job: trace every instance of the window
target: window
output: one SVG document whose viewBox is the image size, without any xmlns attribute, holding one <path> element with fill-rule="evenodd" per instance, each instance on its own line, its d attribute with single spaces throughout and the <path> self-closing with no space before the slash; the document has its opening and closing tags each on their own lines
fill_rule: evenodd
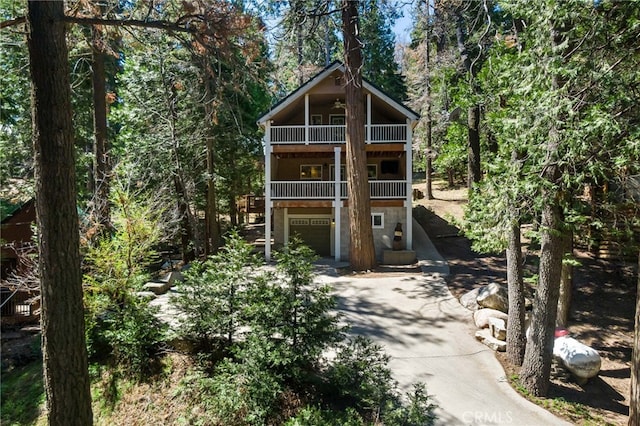
<svg viewBox="0 0 640 426">
<path fill-rule="evenodd" d="M 320 114 L 312 114 L 311 117 L 311 125 L 322 125 L 322 115 Z"/>
<path fill-rule="evenodd" d="M 382 161 L 381 162 L 381 172 L 383 175 L 386 174 L 398 174 L 399 170 L 399 164 L 398 160 L 384 160 Z"/>
<path fill-rule="evenodd" d="M 384 213 L 371 213 L 372 227 L 374 229 L 380 229 L 384 228 Z"/>
<path fill-rule="evenodd" d="M 330 114 L 330 124 L 333 125 L 345 125 L 346 121 L 345 119 L 345 115 L 336 115 L 332 114 L 331 116 Z"/>
<path fill-rule="evenodd" d="M 300 165 L 300 179 L 309 180 L 322 180 L 322 165 Z"/>
<path fill-rule="evenodd" d="M 377 179 L 377 170 L 378 168 L 376 164 L 368 164 L 367 169 L 368 179 Z M 346 172 L 346 167 L 343 163 L 340 167 L 340 177 L 341 181 L 347 181 Z M 329 166 L 329 180 L 333 180 L 335 175 L 335 167 L 332 163 Z"/>
<path fill-rule="evenodd" d="M 375 164 L 368 164 L 367 166 L 367 170 L 368 178 L 371 179 L 377 179 L 377 165 Z"/>
</svg>

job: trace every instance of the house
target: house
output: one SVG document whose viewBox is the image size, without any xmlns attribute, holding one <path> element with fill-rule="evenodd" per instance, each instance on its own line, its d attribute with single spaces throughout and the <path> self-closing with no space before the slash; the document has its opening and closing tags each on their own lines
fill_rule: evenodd
<svg viewBox="0 0 640 426">
<path fill-rule="evenodd" d="M 289 95 L 258 119 L 258 125 L 264 129 L 265 167 L 265 257 L 271 259 L 271 240 L 277 246 L 286 244 L 295 233 L 320 256 L 348 260 L 350 229 L 348 222 L 349 197 L 347 191 L 345 167 L 345 111 L 344 64 L 334 62 Z M 415 112 L 390 97 L 369 82 L 363 81 L 365 109 L 365 138 L 371 200 L 371 210 L 376 256 L 381 260 L 384 249 L 390 248 L 398 222 L 403 227 L 403 241 L 406 249 L 412 248 L 412 132 L 419 118 Z"/>
<path fill-rule="evenodd" d="M 1 241 L 0 250 L 0 266 L 1 278 L 5 279 L 9 273 L 15 271 L 19 266 L 19 258 L 21 254 L 33 248 L 33 237 L 32 226 L 36 223 L 35 203 L 33 199 L 26 201 L 13 201 L 0 199 L 0 237 Z"/>
</svg>

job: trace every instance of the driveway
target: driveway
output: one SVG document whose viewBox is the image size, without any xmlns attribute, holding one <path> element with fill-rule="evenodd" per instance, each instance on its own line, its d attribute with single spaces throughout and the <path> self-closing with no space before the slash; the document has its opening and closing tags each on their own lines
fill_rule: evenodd
<svg viewBox="0 0 640 426">
<path fill-rule="evenodd" d="M 423 274 L 396 273 L 338 276 L 329 267 L 318 277 L 318 281 L 329 283 L 334 287 L 339 301 L 339 308 L 354 334 L 368 336 L 383 347 L 391 358 L 389 365 L 402 390 L 409 391 L 414 382 L 425 382 L 429 393 L 438 407 L 436 411 L 438 425 L 552 425 L 569 424 L 521 397 L 510 387 L 504 373 L 492 350 L 475 340 L 472 313 L 460 305 L 448 290 L 444 278 L 448 272 L 448 267 L 420 226 L 414 222 L 414 248 L 422 266 Z"/>
</svg>

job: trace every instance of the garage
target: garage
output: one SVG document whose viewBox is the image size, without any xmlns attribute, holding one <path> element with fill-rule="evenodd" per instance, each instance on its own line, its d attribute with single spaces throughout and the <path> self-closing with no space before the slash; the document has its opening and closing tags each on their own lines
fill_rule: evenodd
<svg viewBox="0 0 640 426">
<path fill-rule="evenodd" d="M 316 254 L 322 257 L 326 257 L 331 256 L 331 219 L 325 217 L 289 218 L 289 236 L 298 235 L 304 242 L 307 245 L 316 252 Z"/>
</svg>

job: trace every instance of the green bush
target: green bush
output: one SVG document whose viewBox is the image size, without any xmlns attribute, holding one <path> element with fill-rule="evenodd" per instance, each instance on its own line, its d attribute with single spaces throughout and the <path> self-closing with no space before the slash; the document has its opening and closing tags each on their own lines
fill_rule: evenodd
<svg viewBox="0 0 640 426">
<path fill-rule="evenodd" d="M 355 407 L 362 412 L 375 412 L 386 405 L 387 401 L 396 398 L 394 393 L 395 383 L 387 366 L 390 357 L 382 351 L 380 346 L 376 345 L 369 339 L 362 337 L 356 337 L 345 342 L 339 346 L 335 360 L 330 367 L 327 373 L 328 380 L 333 388 L 333 394 L 340 399 Z"/>
<path fill-rule="evenodd" d="M 284 426 L 323 426 L 330 425 L 353 426 L 360 426 L 365 425 L 364 419 L 360 415 L 355 409 L 349 407 L 343 411 L 326 409 L 322 409 L 316 406 L 304 407 L 297 415 L 286 422 Z"/>
<path fill-rule="evenodd" d="M 112 234 L 103 235 L 96 241 L 86 242 L 84 287 L 85 321 L 86 340 L 89 356 L 93 359 L 111 358 L 127 373 L 141 379 L 149 371 L 155 354 L 165 338 L 166 327 L 155 318 L 155 310 L 135 295 L 149 278 L 146 270 L 155 253 L 153 247 L 160 239 L 159 223 L 160 210 L 141 195 L 130 192 L 122 182 L 117 181 L 114 185 L 112 201 L 114 205 L 112 213 L 113 225 Z"/>
<path fill-rule="evenodd" d="M 234 231 L 226 239 L 225 245 L 217 254 L 212 256 L 204 262 L 194 262 L 185 273 L 184 281 L 179 290 L 179 296 L 172 299 L 172 303 L 185 315 L 180 323 L 179 332 L 182 336 L 203 344 L 209 350 L 215 342 L 222 342 L 223 346 L 228 347 L 232 345 L 236 338 L 240 328 L 245 322 L 247 307 L 245 295 L 256 279 L 255 270 L 258 266 L 257 256 L 252 255 L 252 247 L 247 243 Z"/>
<path fill-rule="evenodd" d="M 321 356 L 324 350 L 342 339 L 344 330 L 338 326 L 338 318 L 334 312 L 336 301 L 329 286 L 318 286 L 313 283 L 313 266 L 311 262 L 315 257 L 314 253 L 297 239 L 293 239 L 283 251 L 276 254 L 278 262 L 275 274 L 267 274 L 255 281 L 251 289 L 249 298 L 251 306 L 247 316 L 252 334 L 258 337 L 253 345 L 261 345 L 265 347 L 257 349 L 251 347 L 244 349 L 242 356 L 258 356 L 265 367 L 275 369 L 290 383 L 296 385 L 304 385 L 313 375 L 309 373 L 318 369 L 322 360 Z"/>
<path fill-rule="evenodd" d="M 283 251 L 276 254 L 277 264 L 275 269 L 259 264 L 246 243 L 233 232 L 220 253 L 204 262 L 192 266 L 174 304 L 185 314 L 180 331 L 187 337 L 208 340 L 221 339 L 224 343 L 226 357 L 217 363 L 201 364 L 204 368 L 196 379 L 184 384 L 190 394 L 197 395 L 205 415 L 188 421 L 203 424 L 245 425 L 264 424 L 317 425 L 331 424 L 352 425 L 377 424 L 402 425 L 429 424 L 432 408 L 423 386 L 409 396 L 409 404 L 403 402 L 387 366 L 389 357 L 368 339 L 360 338 L 345 341 L 345 330 L 339 326 L 335 299 L 329 287 L 314 284 L 313 261 L 315 254 L 295 239 Z M 328 361 L 323 355 L 330 352 L 337 353 L 334 361 Z M 296 413 L 292 419 L 284 419 L 285 413 Z"/>
<path fill-rule="evenodd" d="M 145 301 L 138 301 L 126 304 L 122 309 L 111 314 L 105 322 L 107 327 L 104 331 L 104 335 L 111 348 L 111 353 L 115 361 L 123 370 L 132 375 L 141 378 L 152 372 L 155 356 L 165 340 L 167 326 L 154 316 L 158 309 L 149 306 Z"/>
</svg>

